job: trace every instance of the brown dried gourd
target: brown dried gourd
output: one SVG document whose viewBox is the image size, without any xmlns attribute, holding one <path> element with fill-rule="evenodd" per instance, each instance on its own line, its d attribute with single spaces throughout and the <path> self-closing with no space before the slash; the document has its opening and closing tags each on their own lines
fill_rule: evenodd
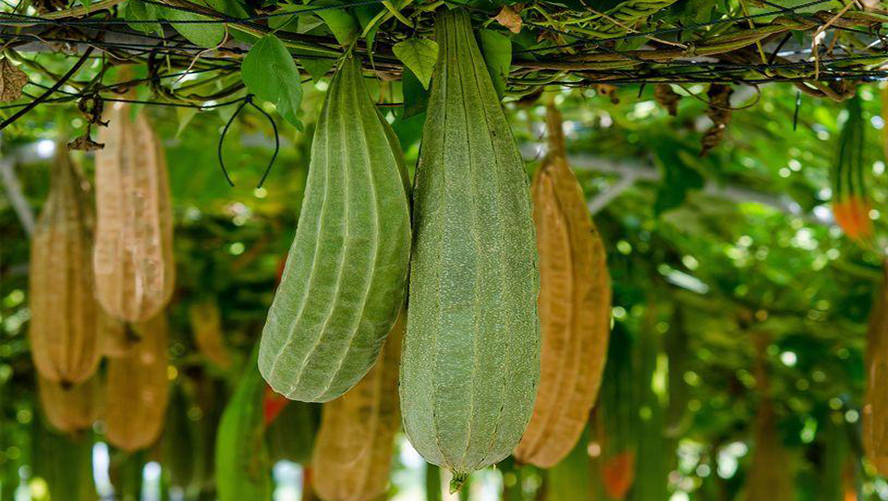
<svg viewBox="0 0 888 501">
<path fill-rule="evenodd" d="M 768 346 L 770 342 L 770 335 L 765 332 L 755 332 L 753 339 L 755 354 L 755 363 L 752 371 L 756 381 L 757 389 L 761 396 L 756 415 L 753 422 L 753 442 L 752 461 L 746 481 L 746 501 L 755 501 L 767 499 L 782 500 L 794 499 L 795 486 L 792 458 L 781 440 L 777 427 L 777 418 L 770 394 L 769 376 L 766 364 Z"/>
<path fill-rule="evenodd" d="M 754 447 L 752 455 L 752 464 L 746 481 L 747 491 L 745 499 L 749 501 L 754 501 L 770 499 L 778 500 L 787 500 L 794 499 L 793 494 L 795 490 L 793 482 L 792 459 L 782 443 L 777 430 L 773 406 L 769 399 L 765 398 L 760 404 L 754 423 Z"/>
<path fill-rule="evenodd" d="M 103 308 L 114 317 L 130 322 L 145 321 L 157 315 L 168 302 L 173 291 L 174 269 L 172 242 L 173 227 L 169 185 L 164 153 L 144 111 L 132 118 L 130 107 L 124 103 L 113 103 L 106 111 L 104 117 L 110 125 L 100 130 L 98 141 L 106 146 L 96 153 L 96 195 L 97 221 L 94 263 L 96 282 L 96 295 Z"/>
<path fill-rule="evenodd" d="M 394 446 L 394 438 L 400 419 L 398 400 L 398 379 L 401 342 L 407 315 L 402 311 L 392 329 L 376 364 L 358 384 L 341 397 L 323 405 L 321 426 L 315 444 L 312 461 L 314 472 L 314 489 L 323 501 L 368 501 L 375 500 L 386 491 Z"/>
<path fill-rule="evenodd" d="M 867 344 L 865 356 L 867 383 L 864 404 L 862 408 L 862 441 L 866 456 L 881 475 L 888 475 L 888 394 L 882 386 L 888 377 L 888 277 L 883 279 L 876 301 L 873 306 L 870 315 L 867 336 Z M 888 268 L 883 271 L 888 275 Z"/>
<path fill-rule="evenodd" d="M 167 371 L 168 359 L 167 343 L 168 329 L 166 315 L 162 313 L 149 321 L 132 325 L 140 339 L 137 347 L 127 356 L 109 359 L 106 388 L 105 417 L 108 443 L 127 451 L 142 449 L 154 443 L 162 430 L 169 398 L 169 391 Z"/>
<path fill-rule="evenodd" d="M 582 434 L 597 396 L 602 377 L 607 351 L 610 322 L 611 295 L 604 245 L 592 221 L 582 189 L 567 162 L 560 112 L 550 103 L 547 113 L 549 136 L 549 153 L 535 174 L 532 183 L 533 214 L 540 265 L 540 292 L 538 304 L 542 336 L 541 377 L 531 421 L 514 453 L 516 460 L 549 469 L 568 455 Z"/>
<path fill-rule="evenodd" d="M 92 250 L 91 229 L 94 214 L 83 186 L 85 182 L 68 155 L 64 145 L 59 144 L 53 164 L 50 193 L 40 215 L 33 236 L 30 259 L 30 312 L 29 335 L 33 360 L 40 375 L 50 381 L 70 385 L 85 381 L 96 371 L 101 353 L 97 323 L 98 306 L 93 295 L 94 280 L 90 257 Z"/>
<path fill-rule="evenodd" d="M 57 430 L 67 433 L 71 433 L 90 428 L 98 417 L 100 406 L 100 381 L 97 374 L 82 383 L 71 386 L 65 386 L 48 380 L 37 374 L 38 394 L 40 403 L 48 422 Z"/>
<path fill-rule="evenodd" d="M 138 345 L 139 339 L 135 332 L 130 325 L 111 316 L 99 308 L 99 320 L 100 338 L 102 341 L 102 350 L 104 355 L 110 357 L 119 357 L 126 356 Z"/>
<path fill-rule="evenodd" d="M 225 343 L 221 323 L 221 313 L 216 299 L 208 298 L 192 304 L 188 309 L 189 318 L 193 333 L 195 342 L 200 353 L 213 364 L 223 369 L 229 368 L 232 362 Z"/>
</svg>

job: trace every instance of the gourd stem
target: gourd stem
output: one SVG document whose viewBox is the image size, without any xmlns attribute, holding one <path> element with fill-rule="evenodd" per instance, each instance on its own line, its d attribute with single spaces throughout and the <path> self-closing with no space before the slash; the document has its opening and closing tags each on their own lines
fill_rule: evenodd
<svg viewBox="0 0 888 501">
<path fill-rule="evenodd" d="M 454 473 L 449 485 L 449 491 L 451 495 L 459 491 L 462 487 L 467 479 L 468 475 L 464 473 Z"/>
</svg>

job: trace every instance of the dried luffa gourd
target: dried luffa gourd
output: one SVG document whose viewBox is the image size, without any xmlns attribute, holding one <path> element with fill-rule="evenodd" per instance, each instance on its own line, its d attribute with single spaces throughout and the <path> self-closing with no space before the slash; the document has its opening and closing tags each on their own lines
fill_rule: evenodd
<svg viewBox="0 0 888 501">
<path fill-rule="evenodd" d="M 870 314 L 865 355 L 867 383 L 864 404 L 862 410 L 862 440 L 866 456 L 882 475 L 888 475 L 888 392 L 885 387 L 885 381 L 888 381 L 888 279 L 884 276 L 877 299 L 873 306 Z M 888 267 L 883 271 L 888 275 Z"/>
<path fill-rule="evenodd" d="M 58 430 L 67 433 L 72 433 L 89 428 L 98 417 L 100 405 L 100 382 L 97 374 L 82 383 L 71 386 L 65 386 L 45 379 L 37 374 L 38 392 L 40 403 L 48 422 Z"/>
<path fill-rule="evenodd" d="M 231 359 L 225 343 L 221 322 L 221 313 L 217 302 L 212 297 L 190 305 L 188 311 L 190 323 L 198 350 L 206 359 L 220 368 L 225 369 L 231 367 Z"/>
<path fill-rule="evenodd" d="M 538 301 L 542 338 L 541 377 L 531 421 L 514 453 L 516 460 L 549 469 L 563 459 L 572 449 L 583 432 L 598 393 L 606 359 L 610 321 L 611 296 L 604 245 L 592 222 L 582 189 L 567 163 L 560 113 L 550 104 L 548 108 L 549 154 L 535 174 L 532 184 L 532 197 L 540 266 L 540 295 Z"/>
<path fill-rule="evenodd" d="M 403 331 L 407 316 L 402 312 L 393 328 L 376 363 L 360 382 L 342 397 L 324 404 L 322 411 L 322 421 L 314 449 L 312 464 L 315 473 L 314 488 L 323 501 L 373 501 L 386 491 L 394 446 L 394 436 L 400 421 L 398 402 L 398 369 Z"/>
<path fill-rule="evenodd" d="M 770 390 L 769 376 L 766 364 L 766 351 L 771 338 L 767 333 L 756 332 L 753 339 L 755 350 L 755 364 L 753 368 L 757 389 L 761 397 L 753 424 L 753 441 L 752 462 L 746 481 L 746 501 L 756 501 L 769 499 L 780 500 L 793 500 L 795 489 L 794 482 L 793 459 L 784 445 L 778 431 L 776 414 Z"/>
<path fill-rule="evenodd" d="M 102 340 L 103 352 L 105 356 L 112 357 L 120 357 L 128 355 L 139 344 L 139 339 L 137 335 L 130 325 L 107 314 L 100 307 L 99 318 L 100 337 Z"/>
<path fill-rule="evenodd" d="M 132 118 L 129 106 L 124 103 L 113 103 L 103 116 L 110 124 L 100 130 L 98 141 L 106 145 L 96 153 L 96 194 L 97 222 L 94 261 L 97 298 L 106 312 L 119 319 L 131 322 L 146 321 L 158 314 L 171 298 L 174 282 L 174 267 L 172 241 L 173 226 L 169 185 L 164 152 L 143 111 Z"/>
<path fill-rule="evenodd" d="M 106 385 L 105 418 L 108 442 L 127 451 L 142 449 L 154 443 L 162 430 L 169 398 L 169 383 L 167 374 L 168 358 L 167 340 L 168 328 L 165 312 L 148 321 L 133 325 L 140 340 L 138 346 L 125 356 L 109 360 Z"/>
<path fill-rule="evenodd" d="M 68 155 L 64 145 L 60 143 L 53 163 L 50 193 L 41 213 L 33 235 L 30 260 L 30 305 L 31 317 L 29 328 L 32 355 L 38 372 L 49 381 L 70 385 L 85 381 L 96 371 L 101 354 L 98 326 L 98 306 L 93 296 L 94 280 L 90 257 L 92 249 L 91 233 L 93 218 L 92 208 L 84 188 L 84 181 Z"/>
<path fill-rule="evenodd" d="M 766 397 L 760 404 L 754 423 L 754 448 L 752 454 L 752 463 L 746 482 L 747 488 L 746 501 L 756 501 L 769 499 L 780 500 L 792 500 L 794 491 L 792 459 L 782 442 L 777 429 L 773 406 L 770 400 Z"/>
</svg>

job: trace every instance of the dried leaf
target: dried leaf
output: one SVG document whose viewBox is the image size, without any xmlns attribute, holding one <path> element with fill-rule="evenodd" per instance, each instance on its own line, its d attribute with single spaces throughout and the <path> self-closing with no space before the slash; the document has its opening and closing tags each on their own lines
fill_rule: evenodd
<svg viewBox="0 0 888 501">
<path fill-rule="evenodd" d="M 20 69 L 11 63 L 6 57 L 0 60 L 0 102 L 10 102 L 19 99 L 22 95 L 22 89 L 28 82 L 28 76 Z"/>
<path fill-rule="evenodd" d="M 67 150 L 92 151 L 104 149 L 104 144 L 93 141 L 89 136 L 88 130 L 85 134 L 76 138 L 67 144 Z"/>
<path fill-rule="evenodd" d="M 82 97 L 78 102 L 78 109 L 84 116 L 87 120 L 89 124 L 98 124 L 104 126 L 108 126 L 109 122 L 101 120 L 104 109 L 104 100 L 97 94 Z"/>
<path fill-rule="evenodd" d="M 681 99 L 681 95 L 676 93 L 669 84 L 657 84 L 655 87 L 654 96 L 657 103 L 661 106 L 667 109 L 670 116 L 677 116 L 677 107 L 678 103 Z"/>
<path fill-rule="evenodd" d="M 608 84 L 598 84 L 595 86 L 597 93 L 598 93 L 609 98 L 612 104 L 619 104 L 620 100 L 617 95 L 618 88 L 616 86 Z"/>
<path fill-rule="evenodd" d="M 713 124 L 706 132 L 701 140 L 702 146 L 701 157 L 706 156 L 710 150 L 718 146 L 721 142 L 728 124 L 730 123 L 732 111 L 730 107 L 730 97 L 733 92 L 732 86 L 721 84 L 711 84 L 707 93 L 709 100 L 709 107 L 705 114 L 712 120 Z"/>
<path fill-rule="evenodd" d="M 516 34 L 520 33 L 523 21 L 518 12 L 521 9 L 519 5 L 514 6 L 505 5 L 500 11 L 494 19 L 512 32 Z"/>
</svg>

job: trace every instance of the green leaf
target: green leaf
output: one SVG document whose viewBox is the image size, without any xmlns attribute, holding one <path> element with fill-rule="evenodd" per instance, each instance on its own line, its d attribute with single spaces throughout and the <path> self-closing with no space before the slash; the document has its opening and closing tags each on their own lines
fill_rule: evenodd
<svg viewBox="0 0 888 501">
<path fill-rule="evenodd" d="M 159 18 L 158 14 L 159 10 L 157 6 L 152 4 L 148 4 L 137 0 L 129 0 L 125 7 L 123 16 L 126 21 L 145 21 Z M 150 34 L 153 33 L 162 36 L 163 34 L 162 26 L 158 23 L 133 23 L 128 26 L 137 31 Z"/>
<path fill-rule="evenodd" d="M 682 150 L 681 146 L 663 141 L 655 151 L 655 157 L 663 174 L 663 178 L 658 188 L 654 205 L 654 212 L 658 215 L 680 206 L 686 199 L 689 191 L 702 189 L 704 185 L 704 178 L 698 171 L 688 165 L 694 159 Z"/>
<path fill-rule="evenodd" d="M 292 56 L 281 41 L 275 35 L 266 35 L 255 44 L 244 59 L 241 69 L 241 75 L 244 82 L 249 91 L 264 100 L 274 103 L 277 107 L 277 111 L 290 123 L 301 128 L 301 123 L 299 119 L 299 111 L 302 98 L 302 90 L 300 74 Z"/>
<path fill-rule="evenodd" d="M 333 8 L 316 11 L 315 14 L 321 17 L 327 25 L 339 43 L 344 46 L 351 45 L 357 38 L 360 31 L 357 19 L 350 13 L 343 8 Z M 312 6 L 335 6 L 342 5 L 342 2 L 335 0 L 320 0 L 312 3 Z"/>
<path fill-rule="evenodd" d="M 299 59 L 301 64 L 310 75 L 314 83 L 316 83 L 328 73 L 331 68 L 336 64 L 337 60 L 334 58 L 327 56 L 320 56 L 318 57 L 300 57 Z"/>
<path fill-rule="evenodd" d="M 407 151 L 415 144 L 420 142 L 425 121 L 426 113 L 421 113 L 408 118 L 402 118 L 395 121 L 392 126 L 401 145 L 403 151 Z"/>
<path fill-rule="evenodd" d="M 178 126 L 175 138 L 179 138 L 188 125 L 196 114 L 198 113 L 199 109 L 191 107 L 176 107 L 176 113 L 178 121 Z"/>
<path fill-rule="evenodd" d="M 487 29 L 482 29 L 479 33 L 481 44 L 482 53 L 495 88 L 499 97 L 503 98 L 506 88 L 512 59 L 511 40 L 507 37 L 495 31 Z"/>
<path fill-rule="evenodd" d="M 151 88 L 146 85 L 140 85 L 135 88 L 135 93 L 134 100 L 139 101 L 149 101 L 151 96 Z M 145 103 L 133 103 L 130 107 L 130 119 L 135 120 L 139 112 L 145 107 Z M 142 77 L 133 77 L 137 79 Z"/>
<path fill-rule="evenodd" d="M 379 4 L 369 4 L 360 6 L 354 8 L 355 16 L 359 20 L 362 33 L 376 16 L 380 12 L 385 8 Z M 376 35 L 378 32 L 379 25 L 378 24 L 365 34 L 365 40 L 371 65 L 374 65 L 373 55 Z"/>
<path fill-rule="evenodd" d="M 401 118 L 406 119 L 425 112 L 428 100 L 428 94 L 418 79 L 409 68 L 405 68 L 402 77 L 402 89 L 404 104 L 403 112 Z"/>
<path fill-rule="evenodd" d="M 368 4 L 357 6 L 353 8 L 356 16 L 360 23 L 362 30 L 366 28 L 369 23 L 374 19 L 376 15 L 385 8 L 379 3 L 374 3 L 372 4 Z"/>
<path fill-rule="evenodd" d="M 206 24 L 176 23 L 176 21 L 208 20 L 208 17 L 168 8 L 160 8 L 165 19 L 169 20 L 173 28 L 189 41 L 197 46 L 209 48 L 219 45 L 222 41 L 225 35 L 225 27 L 221 24 Z"/>
<path fill-rule="evenodd" d="M 422 83 L 423 87 L 427 89 L 438 57 L 439 47 L 435 41 L 428 39 L 422 39 L 414 37 L 400 42 L 393 47 L 393 52 L 418 79 Z"/>
<path fill-rule="evenodd" d="M 704 23 L 710 21 L 716 1 L 717 0 L 685 0 L 687 1 L 674 3 L 668 10 L 669 18 L 680 20 L 683 24 Z"/>
<path fill-rule="evenodd" d="M 288 5 L 283 5 L 273 13 L 280 14 L 290 12 L 295 13 L 291 16 L 281 16 L 269 18 L 268 21 L 269 28 L 276 30 L 280 30 L 294 32 L 299 32 L 298 27 L 299 23 L 303 18 L 312 17 L 309 15 L 297 15 L 295 14 L 309 7 L 301 5 L 286 4 Z"/>
<path fill-rule="evenodd" d="M 244 8 L 242 4 L 239 0 L 191 0 L 198 5 L 203 5 L 213 10 L 220 12 L 229 16 L 243 19 L 249 17 L 249 13 Z"/>
<path fill-rule="evenodd" d="M 297 17 L 297 33 L 308 33 L 317 28 L 325 25 L 324 21 L 316 15 L 302 15 Z"/>
<path fill-rule="evenodd" d="M 90 0 L 80 0 L 80 2 L 86 9 L 88 13 L 91 6 L 92 1 Z"/>
</svg>

